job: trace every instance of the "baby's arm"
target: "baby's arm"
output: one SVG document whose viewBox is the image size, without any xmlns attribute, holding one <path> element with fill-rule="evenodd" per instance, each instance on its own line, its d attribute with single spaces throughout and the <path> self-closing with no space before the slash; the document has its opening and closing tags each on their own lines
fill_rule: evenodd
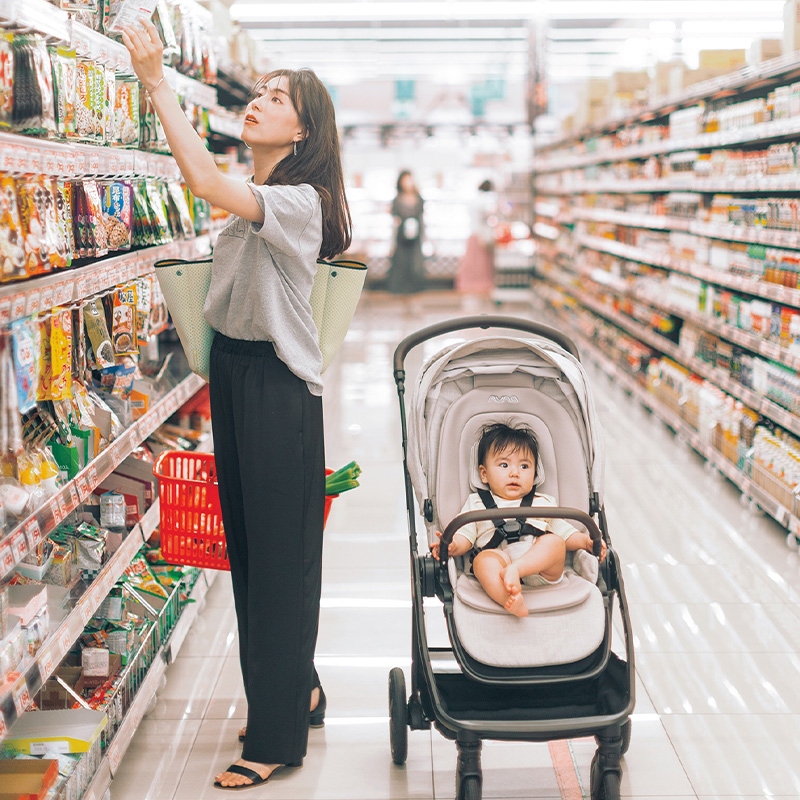
<svg viewBox="0 0 800 800">
<path fill-rule="evenodd" d="M 466 537 L 458 533 L 455 533 L 448 549 L 449 556 L 458 556 L 466 554 L 472 547 L 472 542 Z M 437 542 L 431 545 L 431 551 L 434 558 L 438 561 L 440 556 L 440 542 Z M 440 531 L 436 531 L 436 535 L 440 540 L 442 535 Z"/>
<path fill-rule="evenodd" d="M 576 530 L 566 540 L 566 547 L 568 551 L 572 551 L 585 550 L 592 554 L 593 550 L 593 542 L 589 533 Z M 601 551 L 600 560 L 604 560 L 606 553 L 606 543 L 601 538 Z"/>
</svg>

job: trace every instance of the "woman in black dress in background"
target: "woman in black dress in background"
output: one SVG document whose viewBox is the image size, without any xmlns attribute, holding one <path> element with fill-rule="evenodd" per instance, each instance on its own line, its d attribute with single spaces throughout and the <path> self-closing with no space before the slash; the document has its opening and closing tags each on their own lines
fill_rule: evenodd
<svg viewBox="0 0 800 800">
<path fill-rule="evenodd" d="M 389 292 L 401 294 L 418 292 L 424 288 L 424 258 L 422 252 L 423 222 L 423 201 L 416 187 L 411 173 L 405 170 L 400 173 L 397 183 L 397 194 L 391 205 L 395 234 L 395 246 L 387 279 L 387 288 Z"/>
</svg>

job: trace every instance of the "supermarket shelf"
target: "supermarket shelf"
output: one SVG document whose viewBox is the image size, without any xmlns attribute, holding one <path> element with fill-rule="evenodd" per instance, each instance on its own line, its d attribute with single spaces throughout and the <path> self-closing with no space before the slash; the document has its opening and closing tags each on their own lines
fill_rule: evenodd
<svg viewBox="0 0 800 800">
<path fill-rule="evenodd" d="M 573 284 L 578 276 L 564 273 L 556 269 L 540 270 L 540 274 L 562 286 L 585 307 L 646 344 L 664 354 L 693 372 L 711 382 L 755 411 L 776 422 L 781 426 L 795 434 L 800 436 L 800 417 L 730 378 L 728 374 L 721 369 L 710 365 L 696 357 L 685 354 L 678 346 L 644 325 L 614 310 Z"/>
<path fill-rule="evenodd" d="M 209 124 L 211 131 L 225 136 L 238 141 L 242 141 L 241 137 L 242 131 L 242 121 L 240 116 L 227 113 L 211 112 L 209 115 Z"/>
<path fill-rule="evenodd" d="M 771 83 L 793 80 L 800 72 L 800 53 L 795 52 L 732 72 L 691 86 L 685 91 L 669 96 L 659 98 L 646 108 L 610 119 L 601 125 L 585 129 L 563 140 L 547 143 L 538 147 L 539 152 L 548 152 L 560 149 L 571 143 L 621 129 L 635 124 L 648 122 L 664 116 L 678 108 L 694 105 L 700 101 L 734 91 L 748 88 L 756 84 L 765 86 Z"/>
<path fill-rule="evenodd" d="M 204 569 L 188 597 L 192 601 L 185 606 L 168 642 L 156 653 L 153 663 L 122 723 L 110 744 L 92 781 L 83 796 L 83 800 L 103 800 L 139 725 L 157 691 L 169 661 L 170 652 L 173 658 L 177 653 L 175 646 L 176 635 L 180 635 L 180 643 L 184 639 L 189 628 L 197 616 L 197 609 L 216 577 L 216 572 Z"/>
<path fill-rule="evenodd" d="M 72 480 L 62 487 L 57 494 L 0 540 L 0 578 L 10 573 L 16 564 L 70 513 L 140 444 L 168 419 L 175 411 L 204 385 L 204 381 L 196 375 L 190 375 L 160 401 L 145 415 L 130 427 Z"/>
<path fill-rule="evenodd" d="M 659 179 L 609 179 L 574 182 L 570 185 L 549 186 L 546 182 L 537 188 L 537 196 L 554 196 L 613 193 L 629 194 L 642 193 L 665 193 L 675 191 L 682 191 L 700 193 L 738 193 L 742 194 L 788 192 L 796 192 L 800 190 L 800 174 L 793 173 L 775 175 L 755 176 L 744 176 L 729 178 L 696 178 L 691 174 L 684 176 L 671 176 Z"/>
<path fill-rule="evenodd" d="M 20 669 L 20 676 L 14 684 L 0 695 L 0 731 L 8 730 L 16 720 L 29 706 L 33 698 L 83 632 L 86 625 L 143 544 L 148 540 L 159 524 L 159 505 L 157 500 L 140 521 L 129 533 L 122 544 L 103 568 L 99 575 L 65 618 L 50 634 L 35 657 L 27 660 Z"/>
<path fill-rule="evenodd" d="M 535 203 L 534 210 L 537 215 L 550 218 L 556 218 L 560 212 L 560 205 L 556 203 L 551 203 L 540 201 Z"/>
<path fill-rule="evenodd" d="M 582 355 L 588 355 L 609 376 L 633 395 L 658 418 L 685 440 L 689 446 L 709 462 L 741 491 L 743 495 L 752 499 L 770 516 L 783 526 L 788 528 L 795 537 L 800 537 L 800 519 L 792 514 L 788 509 L 767 493 L 745 473 L 707 442 L 703 441 L 698 432 L 690 426 L 631 376 L 611 360 L 600 350 L 564 315 L 558 318 L 571 329 L 571 335 L 579 340 L 579 346 Z"/>
<path fill-rule="evenodd" d="M 741 226 L 731 224 L 700 222 L 683 218 L 660 215 L 630 214 L 626 212 L 609 209 L 573 208 L 570 215 L 574 219 L 609 223 L 630 227 L 686 232 L 710 238 L 776 247 L 800 249 L 800 232 L 776 230 L 757 227 Z"/>
<path fill-rule="evenodd" d="M 601 237 L 577 236 L 576 243 L 581 247 L 611 254 L 629 260 L 685 274 L 713 284 L 737 290 L 747 294 L 781 303 L 794 308 L 800 308 L 800 290 L 719 271 L 712 268 L 698 265 L 687 259 L 681 259 L 666 255 L 661 256 L 646 250 Z"/>
<path fill-rule="evenodd" d="M 153 272 L 153 264 L 160 259 L 179 258 L 189 259 L 208 254 L 211 250 L 212 238 L 208 233 L 192 239 L 181 240 L 140 250 L 122 253 L 73 270 L 61 270 L 21 282 L 0 285 L 0 328 L 17 319 L 23 318 L 55 306 L 80 300 L 108 290 L 117 285 Z"/>
</svg>

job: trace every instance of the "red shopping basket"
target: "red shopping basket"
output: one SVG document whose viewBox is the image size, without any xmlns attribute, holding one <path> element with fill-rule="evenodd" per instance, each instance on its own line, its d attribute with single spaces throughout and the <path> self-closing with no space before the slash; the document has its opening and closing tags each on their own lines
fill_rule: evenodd
<svg viewBox="0 0 800 800">
<path fill-rule="evenodd" d="M 214 458 L 213 454 L 178 451 L 166 451 L 158 457 L 153 473 L 159 480 L 161 553 L 166 562 L 173 564 L 225 570 L 230 570 L 221 513 Z M 327 520 L 334 495 L 325 496 L 324 525 Z M 333 471 L 326 469 L 326 475 Z"/>
</svg>

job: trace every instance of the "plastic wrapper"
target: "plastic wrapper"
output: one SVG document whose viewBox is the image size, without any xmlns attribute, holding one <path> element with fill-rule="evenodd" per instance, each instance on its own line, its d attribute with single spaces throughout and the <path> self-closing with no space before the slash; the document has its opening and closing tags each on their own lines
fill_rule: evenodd
<svg viewBox="0 0 800 800">
<path fill-rule="evenodd" d="M 75 544 L 78 568 L 82 571 L 97 572 L 102 568 L 106 544 L 106 535 L 103 529 L 84 523 L 78 527 Z"/>
<path fill-rule="evenodd" d="M 156 335 L 164 331 L 167 327 L 169 323 L 169 313 L 163 293 L 157 280 L 152 280 L 152 302 L 149 323 L 149 332 L 151 336 Z"/>
<path fill-rule="evenodd" d="M 132 236 L 132 192 L 130 184 L 122 182 L 115 182 L 102 187 L 102 198 L 103 220 L 105 228 L 109 250 L 125 250 L 130 249 Z"/>
<path fill-rule="evenodd" d="M 34 330 L 35 323 L 28 320 L 18 320 L 11 325 L 12 335 L 16 381 L 16 392 L 18 400 L 19 413 L 26 414 L 36 409 L 36 398 L 38 382 L 38 365 L 36 336 Z"/>
<path fill-rule="evenodd" d="M 115 108 L 113 126 L 113 142 L 128 147 L 138 147 L 140 134 L 140 108 L 139 85 L 138 80 L 118 78 L 116 87 L 115 100 Z"/>
<path fill-rule="evenodd" d="M 146 346 L 150 335 L 150 316 L 152 305 L 152 291 L 153 277 L 148 275 L 139 278 L 136 282 L 136 293 L 137 297 L 136 312 L 136 334 L 139 347 Z"/>
<path fill-rule="evenodd" d="M 155 182 L 147 181 L 145 184 L 145 191 L 156 226 L 156 244 L 164 244 L 172 241 L 172 235 L 167 217 L 167 213 L 164 201 L 158 186 Z"/>
<path fill-rule="evenodd" d="M 71 367 L 73 380 L 82 380 L 87 367 L 86 350 L 86 340 L 84 334 L 84 324 L 83 305 L 72 309 L 72 360 Z"/>
<path fill-rule="evenodd" d="M 14 50 L 14 85 L 12 123 L 13 129 L 25 134 L 42 135 L 54 135 L 56 131 L 54 108 L 52 68 L 44 38 L 36 36 L 15 36 L 12 43 Z"/>
<path fill-rule="evenodd" d="M 72 316 L 71 309 L 65 308 L 55 308 L 52 313 L 50 326 L 51 348 L 51 365 L 53 377 L 51 383 L 49 400 L 57 401 L 71 397 L 72 355 Z"/>
<path fill-rule="evenodd" d="M 11 127 L 13 110 L 14 51 L 12 45 L 12 33 L 0 33 L 0 129 Z"/>
<path fill-rule="evenodd" d="M 100 517 L 101 525 L 105 528 L 124 528 L 126 521 L 126 514 L 125 499 L 122 494 L 115 492 L 105 492 L 100 499 Z"/>
<path fill-rule="evenodd" d="M 184 238 L 195 238 L 195 233 L 194 226 L 185 195 L 179 183 L 175 182 L 171 182 L 167 184 L 169 197 L 172 204 L 178 217 L 180 228 L 180 235 Z"/>
<path fill-rule="evenodd" d="M 65 266 L 70 266 L 75 254 L 74 235 L 72 223 L 72 194 L 70 185 L 66 182 L 54 180 L 53 184 L 55 204 L 56 221 L 60 232 L 60 239 L 63 243 L 64 249 Z"/>
<path fill-rule="evenodd" d="M 41 179 L 37 180 L 31 177 L 16 183 L 18 205 L 25 252 L 27 276 L 32 276 L 50 271 L 50 254 L 54 247 L 54 235 L 48 228 L 48 220 L 45 207 L 45 191 Z"/>
<path fill-rule="evenodd" d="M 51 394 L 53 374 L 52 369 L 51 338 L 51 319 L 48 317 L 38 323 L 38 355 L 39 359 L 37 391 L 37 401 L 43 401 L 51 399 Z"/>
<path fill-rule="evenodd" d="M 154 22 L 161 35 L 161 39 L 164 45 L 163 56 L 166 63 L 173 64 L 180 56 L 180 49 L 172 22 L 172 16 L 166 0 L 157 0 L 155 13 L 153 19 Z"/>
<path fill-rule="evenodd" d="M 102 305 L 91 299 L 84 307 L 84 319 L 87 331 L 92 347 L 97 366 L 101 369 L 112 367 L 116 364 L 113 347 L 106 323 L 105 315 Z"/>
<path fill-rule="evenodd" d="M 96 140 L 98 127 L 96 117 L 97 112 L 93 105 L 94 100 L 95 68 L 94 62 L 84 59 L 77 59 L 76 66 L 75 113 L 75 124 L 74 135 L 79 139 L 91 142 Z"/>
<path fill-rule="evenodd" d="M 61 269 L 70 265 L 72 257 L 68 255 L 68 245 L 65 228 L 59 221 L 57 209 L 58 199 L 57 183 L 54 179 L 45 177 L 41 181 L 43 193 L 43 211 L 45 222 L 44 227 L 49 247 L 49 261 L 51 269 Z"/>
<path fill-rule="evenodd" d="M 0 455 L 19 452 L 22 447 L 22 434 L 20 424 L 20 414 L 18 404 L 17 379 L 12 351 L 13 345 L 9 337 L 1 337 L 0 342 Z"/>
<path fill-rule="evenodd" d="M 63 138 L 75 136 L 75 104 L 76 94 L 77 64 L 75 51 L 64 47 L 60 46 L 50 49 L 51 60 L 53 68 L 55 104 L 55 122 L 58 135 Z"/>
<path fill-rule="evenodd" d="M 94 235 L 95 245 L 94 252 L 90 255 L 99 256 L 107 254 L 108 250 L 108 238 L 103 220 L 102 204 L 98 187 L 96 181 L 85 181 L 84 186 L 88 220 L 92 231 Z"/>
<path fill-rule="evenodd" d="M 119 288 L 113 292 L 112 342 L 116 356 L 138 354 L 138 341 L 135 328 L 136 322 L 136 284 L 134 283 Z"/>
<path fill-rule="evenodd" d="M 1 177 L 0 182 L 0 267 L 0 279 L 4 281 L 19 279 L 27 275 L 26 265 L 27 261 L 25 249 L 25 237 L 20 216 L 15 181 L 10 177 Z"/>
<path fill-rule="evenodd" d="M 144 556 L 138 555 L 132 560 L 130 565 L 126 568 L 123 580 L 139 591 L 155 595 L 164 599 L 168 599 L 168 593 L 156 578 L 151 569 Z"/>
<path fill-rule="evenodd" d="M 15 479 L 7 477 L 0 477 L 0 501 L 8 514 L 18 519 L 24 518 L 31 507 L 31 493 L 29 489 Z"/>
<path fill-rule="evenodd" d="M 150 19 L 156 7 L 156 0 L 122 0 L 119 5 L 115 15 L 106 29 L 109 32 L 119 33 L 123 28 L 136 26 L 141 19 Z"/>
</svg>

